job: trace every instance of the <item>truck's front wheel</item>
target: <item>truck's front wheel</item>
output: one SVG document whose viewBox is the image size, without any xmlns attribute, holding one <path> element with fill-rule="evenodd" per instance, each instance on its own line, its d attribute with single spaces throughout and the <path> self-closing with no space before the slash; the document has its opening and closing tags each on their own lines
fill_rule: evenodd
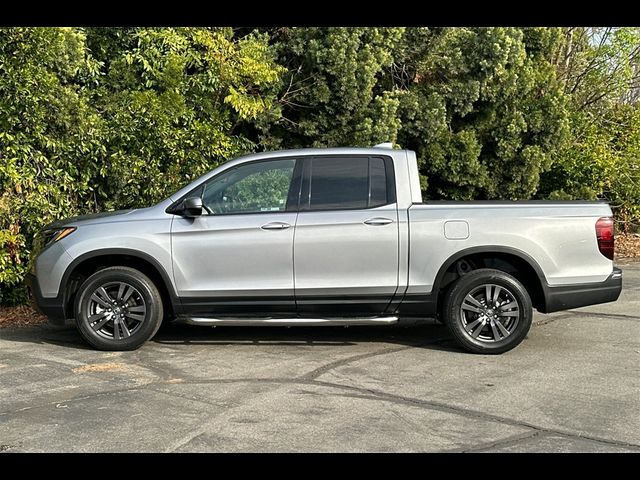
<svg viewBox="0 0 640 480">
<path fill-rule="evenodd" d="M 163 309 L 161 297 L 155 285 L 146 275 L 132 268 L 118 266 L 100 270 L 89 277 L 81 286 L 76 296 L 75 309 L 76 324 L 82 337 L 95 348 L 102 350 L 132 350 L 137 348 L 155 335 L 162 321 Z"/>
<path fill-rule="evenodd" d="M 532 323 L 532 305 L 530 297 L 523 285 L 514 277 L 502 271 L 491 269 L 477 269 L 461 277 L 451 286 L 444 299 L 444 320 L 455 339 L 464 348 L 472 353 L 494 354 L 503 353 L 515 347 L 526 337 Z"/>
</svg>

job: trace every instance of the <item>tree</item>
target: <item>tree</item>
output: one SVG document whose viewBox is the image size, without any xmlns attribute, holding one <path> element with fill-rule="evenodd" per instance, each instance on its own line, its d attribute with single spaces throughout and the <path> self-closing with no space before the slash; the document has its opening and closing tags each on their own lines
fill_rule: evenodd
<svg viewBox="0 0 640 480">
<path fill-rule="evenodd" d="M 640 28 L 602 28 L 570 27 L 563 29 L 563 40 L 557 48 L 555 64 L 563 84 L 568 101 L 571 138 L 557 153 L 555 162 L 551 170 L 543 175 L 539 195 L 544 198 L 571 199 L 604 199 L 610 201 L 619 224 L 625 230 L 629 231 L 640 223 L 639 197 L 640 180 L 639 141 L 638 120 L 640 116 L 640 106 L 637 101 L 640 78 Z"/>
<path fill-rule="evenodd" d="M 84 50 L 85 35 L 81 30 L 69 28 L 0 28 L 0 183 L 2 187 L 0 201 L 0 303 L 10 303 L 22 300 L 24 291 L 15 287 L 23 278 L 26 268 L 30 239 L 42 226 L 58 217 L 68 216 L 90 188 L 87 176 L 80 173 L 89 158 L 101 155 L 100 120 L 88 102 L 81 85 L 96 79 L 98 66 Z"/>
<path fill-rule="evenodd" d="M 173 28 L 148 28 L 114 33 L 108 29 L 91 29 L 88 33 L 89 45 L 99 46 L 105 57 L 104 74 L 92 97 L 107 125 L 105 140 L 107 154 L 95 164 L 100 166 L 95 175 L 99 202 L 108 208 L 141 206 L 156 202 L 224 161 L 254 148 L 254 144 L 242 131 L 243 125 L 279 116 L 276 102 L 276 87 L 284 69 L 276 64 L 269 49 L 264 35 L 251 34 L 236 40 L 231 29 Z"/>
<path fill-rule="evenodd" d="M 282 119 L 262 130 L 261 142 L 266 149 L 283 148 L 334 146 L 369 146 L 385 141 L 395 141 L 400 124 L 397 112 L 399 101 L 395 91 L 383 88 L 378 80 L 393 61 L 392 53 L 401 40 L 404 28 L 337 28 L 282 28 L 268 30 L 278 55 L 278 62 L 288 68 L 281 91 Z"/>
<path fill-rule="evenodd" d="M 640 124 L 640 28 L 322 28 L 0 28 L 0 304 L 23 301 L 25 292 L 17 287 L 26 273 L 31 239 L 47 222 L 73 214 L 150 205 L 227 159 L 251 150 L 319 146 L 368 146 L 389 140 L 417 152 L 425 199 L 608 198 L 626 227 L 640 221 Z"/>
<path fill-rule="evenodd" d="M 628 232 L 638 227 L 640 216 L 640 128 L 640 107 L 631 105 L 619 105 L 601 114 L 579 111 L 572 114 L 573 138 L 559 153 L 559 159 L 543 179 L 541 196 L 551 199 L 601 199 L 609 201 L 614 210 L 618 226 Z"/>
<path fill-rule="evenodd" d="M 553 153 L 564 140 L 567 132 L 567 116 L 562 92 L 549 58 L 557 38 L 553 30 L 540 28 L 444 28 L 440 29 L 411 29 L 406 36 L 404 54 L 399 61 L 407 78 L 408 92 L 401 99 L 402 129 L 399 136 L 402 146 L 416 150 L 427 198 L 472 199 L 526 199 L 536 192 L 540 174 L 551 166 Z M 414 48 L 415 44 L 424 45 L 419 49 Z"/>
<path fill-rule="evenodd" d="M 563 40 L 558 45 L 555 56 L 555 64 L 566 92 L 575 110 L 605 110 L 621 103 L 632 103 L 637 100 L 640 83 L 640 28 L 586 27 L 568 27 L 563 29 Z"/>
<path fill-rule="evenodd" d="M 169 195 L 179 187 L 227 159 L 253 149 L 255 145 L 245 133 L 248 124 L 279 116 L 275 93 L 284 69 L 276 64 L 265 36 L 253 33 L 236 39 L 232 29 L 204 28 L 132 28 L 128 29 L 28 28 L 0 28 L 0 182 L 3 194 L 0 198 L 0 303 L 13 303 L 24 299 L 24 289 L 17 288 L 25 275 L 32 236 L 50 221 L 78 213 L 149 205 Z"/>
</svg>

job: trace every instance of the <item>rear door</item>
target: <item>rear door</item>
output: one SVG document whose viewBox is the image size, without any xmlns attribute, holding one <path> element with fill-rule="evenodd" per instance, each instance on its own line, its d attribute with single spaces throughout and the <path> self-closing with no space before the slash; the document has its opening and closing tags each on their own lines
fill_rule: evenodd
<svg viewBox="0 0 640 480">
<path fill-rule="evenodd" d="M 294 239 L 294 267 L 295 293 L 298 313 L 303 316 L 379 315 L 384 312 L 397 289 L 399 253 L 398 221 L 393 164 L 391 158 L 384 156 L 318 156 L 304 159 L 300 204 Z"/>
</svg>

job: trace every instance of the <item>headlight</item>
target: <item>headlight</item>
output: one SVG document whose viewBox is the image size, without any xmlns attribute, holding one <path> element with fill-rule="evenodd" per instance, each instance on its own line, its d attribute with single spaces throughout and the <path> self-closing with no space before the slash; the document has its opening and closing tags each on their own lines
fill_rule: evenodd
<svg viewBox="0 0 640 480">
<path fill-rule="evenodd" d="M 43 231 L 44 241 L 44 246 L 48 246 L 49 244 L 54 243 L 64 238 L 74 232 L 78 227 L 65 227 L 58 229 L 51 229 Z"/>
</svg>

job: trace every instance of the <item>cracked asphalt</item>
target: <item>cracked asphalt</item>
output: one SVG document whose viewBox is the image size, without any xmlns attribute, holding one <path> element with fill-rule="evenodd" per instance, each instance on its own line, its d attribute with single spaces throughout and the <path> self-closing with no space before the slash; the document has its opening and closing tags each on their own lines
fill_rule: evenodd
<svg viewBox="0 0 640 480">
<path fill-rule="evenodd" d="M 72 327 L 43 326 L 0 330 L 0 451 L 17 452 L 173 451 L 328 452 L 340 451 L 393 452 L 418 451 L 475 452 L 640 452 L 640 264 L 624 265 L 624 290 L 618 302 L 548 315 L 536 315 L 529 337 L 516 349 L 500 356 L 469 355 L 456 347 L 443 326 L 433 323 L 409 327 L 293 328 L 215 328 L 171 325 L 163 328 L 155 339 L 136 352 L 99 352 L 88 349 Z"/>
</svg>

